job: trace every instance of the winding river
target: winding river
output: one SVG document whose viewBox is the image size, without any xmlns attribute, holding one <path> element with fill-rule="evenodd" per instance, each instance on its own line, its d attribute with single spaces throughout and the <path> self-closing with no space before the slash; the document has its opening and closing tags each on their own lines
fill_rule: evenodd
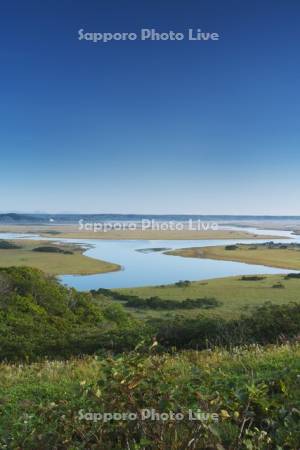
<svg viewBox="0 0 300 450">
<path fill-rule="evenodd" d="M 74 287 L 79 290 L 86 290 L 102 288 L 110 288 L 133 287 L 149 285 L 157 285 L 174 283 L 180 280 L 200 280 L 239 275 L 262 274 L 274 274 L 292 272 L 292 270 L 279 269 L 265 266 L 234 262 L 182 257 L 166 255 L 162 251 L 152 251 L 153 248 L 168 249 L 174 249 L 190 247 L 198 247 L 220 245 L 227 245 L 239 243 L 249 243 L 249 240 L 236 239 L 228 240 L 157 240 L 153 241 L 145 240 L 102 240 L 43 238 L 49 241 L 79 243 L 89 247 L 85 252 L 87 256 L 116 263 L 122 266 L 122 270 L 116 272 L 94 275 L 65 275 L 58 278 L 63 284 Z M 286 231 L 262 230 L 254 228 L 244 228 L 242 230 L 257 234 L 281 236 L 277 242 L 288 243 L 292 240 L 300 243 L 300 237 Z M 0 238 L 7 239 L 28 238 L 28 234 L 20 234 L 0 233 Z M 251 240 L 251 243 L 261 243 L 267 241 L 259 240 Z M 30 239 L 44 239 L 38 236 L 30 236 Z"/>
</svg>

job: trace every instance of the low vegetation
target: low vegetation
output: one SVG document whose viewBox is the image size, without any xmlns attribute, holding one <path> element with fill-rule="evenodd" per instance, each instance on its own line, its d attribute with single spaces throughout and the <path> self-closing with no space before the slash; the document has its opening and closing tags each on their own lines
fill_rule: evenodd
<svg viewBox="0 0 300 450">
<path fill-rule="evenodd" d="M 236 245 L 228 245 L 224 247 L 226 251 L 227 250 L 237 250 L 238 248 L 238 246 Z"/>
<path fill-rule="evenodd" d="M 19 249 L 22 247 L 11 241 L 4 240 L 0 240 L 0 249 L 3 250 Z"/>
<path fill-rule="evenodd" d="M 238 318 L 242 315 L 249 314 L 266 302 L 270 302 L 274 305 L 284 305 L 290 302 L 300 302 L 300 280 L 298 274 L 292 274 L 284 275 L 250 275 L 239 277 L 229 277 L 188 283 L 182 284 L 182 282 L 170 285 L 141 287 L 139 288 L 130 288 L 114 290 L 119 296 L 114 296 L 115 301 L 121 301 L 126 307 L 126 297 L 130 297 L 144 299 L 148 299 L 154 297 L 164 300 L 172 300 L 172 302 L 182 302 L 188 299 L 205 299 L 203 298 L 215 299 L 218 303 L 217 307 L 207 309 L 199 308 L 195 305 L 193 309 L 184 309 L 180 310 L 180 314 L 185 317 L 193 317 L 199 313 L 208 317 L 217 317 L 228 320 Z M 136 307 L 130 309 L 137 317 L 150 318 L 172 317 L 178 314 L 175 308 L 167 310 L 143 309 Z M 281 285 L 281 289 L 274 288 L 274 285 Z"/>
<path fill-rule="evenodd" d="M 300 303 L 265 304 L 246 314 L 225 319 L 201 314 L 185 317 L 181 313 L 174 316 L 145 320 L 136 319 L 123 307 L 131 298 L 125 290 L 117 291 L 101 290 L 83 293 L 62 286 L 53 278 L 36 269 L 25 267 L 13 267 L 0 270 L 0 384 L 0 447 L 9 449 L 42 450 L 62 449 L 149 450 L 215 449 L 220 450 L 296 450 L 300 440 L 299 422 L 300 416 L 300 349 L 299 345 L 300 325 Z M 176 291 L 184 295 L 197 289 L 194 282 L 178 286 L 154 288 L 167 295 Z M 274 296 L 278 291 L 272 288 L 274 276 L 262 280 L 241 282 L 239 278 L 231 279 L 240 287 L 266 284 Z M 286 287 L 281 293 L 288 291 L 288 286 L 299 286 L 299 279 L 284 280 Z M 197 298 L 203 302 L 214 303 L 214 298 Z M 153 303 L 176 302 L 159 298 Z M 208 290 L 210 281 L 198 285 Z M 135 297 L 130 300 L 141 301 L 142 297 Z M 176 303 L 188 301 L 187 296 Z M 213 305 L 217 310 L 224 306 Z"/>
<path fill-rule="evenodd" d="M 191 281 L 187 280 L 181 280 L 175 283 L 176 288 L 177 287 L 187 287 L 191 285 Z"/>
<path fill-rule="evenodd" d="M 291 273 L 287 274 L 284 278 L 286 279 L 284 280 L 296 279 L 300 279 L 300 273 Z"/>
<path fill-rule="evenodd" d="M 292 338 L 300 332 L 300 303 L 290 303 L 286 305 L 276 305 L 268 303 L 241 317 L 229 319 L 208 317 L 204 314 L 198 314 L 188 317 L 178 314 L 171 317 L 149 318 L 149 320 L 140 320 L 135 318 L 115 301 L 125 302 L 131 300 L 140 301 L 141 299 L 128 297 L 127 295 L 104 290 L 81 293 L 63 286 L 54 279 L 35 269 L 14 267 L 0 270 L 0 359 L 15 360 L 38 360 L 44 357 L 68 357 L 98 351 L 112 351 L 116 353 L 133 350 L 140 341 L 151 342 L 155 335 L 158 340 L 158 344 L 163 351 L 168 351 L 173 348 L 192 348 L 203 349 L 218 346 L 228 347 L 240 345 L 276 343 L 281 337 Z M 205 308 L 213 308 L 218 306 L 214 298 L 198 299 Z M 162 299 L 149 300 L 156 306 Z M 162 309 L 167 303 L 162 302 Z M 180 307 L 185 302 L 178 302 Z M 169 299 L 166 306 L 170 308 Z"/>
<path fill-rule="evenodd" d="M 26 450 L 78 449 L 131 450 L 179 450 L 188 449 L 267 450 L 278 449 L 297 450 L 300 439 L 299 419 L 300 413 L 299 371 L 300 349 L 297 344 L 286 344 L 281 346 L 269 347 L 252 346 L 248 348 L 235 348 L 230 351 L 219 349 L 201 352 L 191 351 L 169 354 L 155 354 L 155 347 L 142 354 L 139 350 L 123 355 L 104 357 L 88 357 L 63 361 L 49 361 L 28 365 L 0 365 L 1 380 L 0 389 L 0 447 L 5 448 L 18 448 Z M 152 410 L 152 416 L 144 412 L 144 421 L 142 415 L 144 409 Z M 177 420 L 171 419 L 170 412 L 181 418 Z M 120 413 L 125 414 L 125 420 L 120 420 Z M 110 414 L 104 422 L 103 413 Z M 126 419 L 131 412 L 131 421 Z"/>
<path fill-rule="evenodd" d="M 74 251 L 64 249 L 54 245 L 50 246 L 41 246 L 33 248 L 32 251 L 46 253 L 58 253 L 67 254 L 69 255 L 74 254 Z"/>
<path fill-rule="evenodd" d="M 164 247 L 156 247 L 154 248 L 147 248 L 137 249 L 136 251 L 141 253 L 145 253 L 160 252 L 167 251 L 171 249 Z"/>
<path fill-rule="evenodd" d="M 59 284 L 56 280 L 44 274 L 38 270 L 24 267 L 20 268 L 0 269 L 0 359 L 15 360 L 32 360 L 47 356 L 52 358 L 69 356 L 84 353 L 90 353 L 98 348 L 97 339 L 103 334 L 103 330 L 111 330 L 121 323 L 125 327 L 129 326 L 131 319 L 118 304 L 112 304 L 106 303 L 101 306 L 93 300 L 91 294 L 77 292 L 73 289 L 68 289 Z"/>
<path fill-rule="evenodd" d="M 248 276 L 243 276 L 239 279 L 242 281 L 260 281 L 265 279 L 265 277 L 263 276 L 254 275 L 250 275 Z"/>
<path fill-rule="evenodd" d="M 124 306 L 131 308 L 143 309 L 160 310 L 194 309 L 196 308 L 201 309 L 201 308 L 206 309 L 215 308 L 221 306 L 221 302 L 213 298 L 206 298 L 187 299 L 180 301 L 158 298 L 160 297 L 151 297 L 146 299 L 131 295 L 123 294 L 119 292 L 101 288 L 97 290 L 92 290 L 91 293 L 95 296 L 99 295 L 107 297 L 110 299 L 119 301 L 123 302 Z"/>
<path fill-rule="evenodd" d="M 197 247 L 174 250 L 165 253 L 165 254 L 185 257 L 214 259 L 232 261 L 243 262 L 251 264 L 263 265 L 280 268 L 294 270 L 300 270 L 300 244 L 294 243 L 284 244 L 271 242 L 259 244 L 243 244 L 222 246 Z"/>
<path fill-rule="evenodd" d="M 94 274 L 119 270 L 120 266 L 112 263 L 91 258 L 83 255 L 84 248 L 77 245 L 59 243 L 59 245 L 46 241 L 24 240 L 16 240 L 14 241 L 2 241 L 2 247 L 0 242 L 0 267 L 17 266 L 28 266 L 43 270 L 45 272 L 52 275 L 75 274 Z"/>
<path fill-rule="evenodd" d="M 133 308 L 140 308 L 160 310 L 195 309 L 195 308 L 202 309 L 208 309 L 215 308 L 221 305 L 222 303 L 213 298 L 209 298 L 187 299 L 182 301 L 164 300 L 158 297 L 151 297 L 147 299 L 142 299 L 138 298 L 127 301 L 126 306 Z"/>
</svg>

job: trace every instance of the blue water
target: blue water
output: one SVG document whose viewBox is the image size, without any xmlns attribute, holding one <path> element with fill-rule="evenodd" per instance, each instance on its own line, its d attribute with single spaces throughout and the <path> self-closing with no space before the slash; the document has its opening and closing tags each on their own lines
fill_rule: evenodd
<svg viewBox="0 0 300 450">
<path fill-rule="evenodd" d="M 186 258 L 167 255 L 162 252 L 150 252 L 144 253 L 136 250 L 154 248 L 167 248 L 174 249 L 190 247 L 197 247 L 219 245 L 226 245 L 238 243 L 249 243 L 249 240 L 179 240 L 157 240 L 153 241 L 141 240 L 88 240 L 47 238 L 47 240 L 82 243 L 91 247 L 85 252 L 87 256 L 116 263 L 122 265 L 122 270 L 105 274 L 80 276 L 66 275 L 59 277 L 62 283 L 80 290 L 87 290 L 101 288 L 135 287 L 139 286 L 168 284 L 183 280 L 202 280 L 214 278 L 238 275 L 263 274 L 274 274 L 292 272 L 291 270 L 286 270 L 257 265 L 234 262 L 194 258 Z M 295 242 L 300 242 L 300 236 L 293 236 L 289 231 L 259 230 L 250 228 L 246 230 L 258 234 L 274 234 L 282 236 L 281 242 L 291 242 L 291 237 Z M 21 235 L 2 233 L 0 238 L 12 239 L 18 237 L 28 238 L 28 235 Z M 262 240 L 251 240 L 252 243 L 262 243 Z M 33 239 L 42 239 L 36 235 Z"/>
</svg>

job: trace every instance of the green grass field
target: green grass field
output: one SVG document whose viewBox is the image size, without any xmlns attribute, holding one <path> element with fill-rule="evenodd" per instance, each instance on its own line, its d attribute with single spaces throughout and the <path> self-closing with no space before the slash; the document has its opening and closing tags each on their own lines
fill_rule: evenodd
<svg viewBox="0 0 300 450">
<path fill-rule="evenodd" d="M 69 449 L 110 449 L 173 450 L 192 449 L 262 450 L 281 449 L 295 450 L 299 445 L 300 386 L 298 378 L 300 369 L 300 346 L 287 344 L 279 347 L 263 347 L 253 346 L 248 349 L 236 349 L 232 352 L 217 350 L 210 352 L 187 351 L 175 354 L 141 356 L 135 353 L 117 357 L 73 359 L 66 361 L 48 361 L 27 365 L 0 364 L 0 448 L 32 450 Z M 157 412 L 181 411 L 186 419 L 181 421 L 171 420 L 140 420 L 140 410 L 153 408 Z M 137 420 L 90 420 L 87 414 L 108 412 L 137 413 Z M 213 413 L 217 415 L 217 422 L 189 421 L 189 412 L 200 410 L 204 413 Z"/>
<path fill-rule="evenodd" d="M 284 248 L 268 248 L 262 245 L 243 245 L 239 244 L 237 249 L 233 250 L 228 250 L 223 246 L 198 247 L 183 249 L 168 252 L 165 254 L 185 257 L 198 258 L 202 258 L 232 261 L 243 262 L 253 264 L 264 265 L 278 268 L 282 268 L 294 270 L 300 270 L 300 249 L 296 247 Z"/>
<path fill-rule="evenodd" d="M 167 285 L 164 287 L 146 287 L 117 290 L 122 293 L 132 295 L 136 295 L 142 298 L 157 297 L 164 299 L 176 300 L 180 301 L 189 298 L 213 297 L 222 302 L 222 306 L 212 309 L 205 310 L 201 309 L 166 311 L 141 310 L 135 309 L 134 312 L 141 317 L 158 317 L 179 314 L 192 317 L 196 314 L 199 313 L 209 316 L 219 316 L 228 319 L 240 316 L 243 313 L 251 312 L 254 308 L 266 302 L 271 302 L 275 304 L 283 304 L 293 301 L 300 302 L 300 279 L 293 279 L 285 280 L 283 275 L 267 275 L 263 280 L 255 281 L 241 281 L 241 277 L 229 277 L 204 281 L 192 282 L 188 287 L 179 287 L 175 285 Z M 273 288 L 279 283 L 283 284 L 283 288 Z"/>
<path fill-rule="evenodd" d="M 87 257 L 82 254 L 84 250 L 82 247 L 68 244 L 61 244 L 56 245 L 50 242 L 44 241 L 21 240 L 12 241 L 22 248 L 16 249 L 0 249 L 0 267 L 19 266 L 27 266 L 40 269 L 47 273 L 52 275 L 73 274 L 92 274 L 101 273 L 119 270 L 121 267 L 116 264 Z M 53 246 L 67 252 L 72 252 L 72 254 L 41 252 L 31 251 L 35 248 L 40 246 Z"/>
</svg>

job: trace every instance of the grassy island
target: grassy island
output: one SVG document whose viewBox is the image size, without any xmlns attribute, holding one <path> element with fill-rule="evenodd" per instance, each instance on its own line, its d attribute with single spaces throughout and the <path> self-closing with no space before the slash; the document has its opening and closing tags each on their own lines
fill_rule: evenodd
<svg viewBox="0 0 300 450">
<path fill-rule="evenodd" d="M 119 265 L 85 256 L 83 252 L 87 249 L 79 245 L 30 240 L 23 240 L 10 241 L 0 240 L 0 267 L 17 266 L 28 266 L 43 270 L 45 272 L 52 275 L 74 274 L 94 274 L 115 271 L 120 269 Z"/>
<path fill-rule="evenodd" d="M 283 244 L 271 242 L 260 244 L 243 244 L 223 246 L 196 247 L 180 249 L 168 252 L 166 253 L 169 255 L 196 258 L 202 258 L 242 262 L 251 264 L 264 265 L 279 268 L 294 270 L 300 270 L 300 245 L 295 243 Z"/>
</svg>

